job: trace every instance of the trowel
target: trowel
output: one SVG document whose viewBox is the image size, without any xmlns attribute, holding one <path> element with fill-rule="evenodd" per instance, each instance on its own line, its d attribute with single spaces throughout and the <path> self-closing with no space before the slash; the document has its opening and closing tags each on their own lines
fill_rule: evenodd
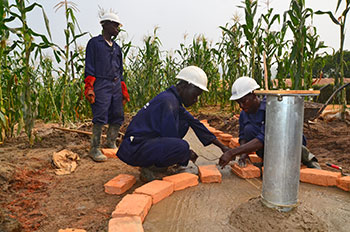
<svg viewBox="0 0 350 232">
<path fill-rule="evenodd" d="M 326 163 L 327 166 L 340 170 L 342 176 L 350 176 L 349 174 L 347 174 L 343 173 L 343 171 L 342 167 L 340 167 L 334 164 Z"/>
</svg>

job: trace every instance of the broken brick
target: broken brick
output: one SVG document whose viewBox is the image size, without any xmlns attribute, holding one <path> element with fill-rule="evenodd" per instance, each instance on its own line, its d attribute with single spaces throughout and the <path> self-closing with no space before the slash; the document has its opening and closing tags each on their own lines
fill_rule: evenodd
<svg viewBox="0 0 350 232">
<path fill-rule="evenodd" d="M 128 190 L 136 183 L 136 179 L 134 176 L 126 174 L 119 174 L 119 175 L 109 181 L 105 184 L 104 183 L 105 191 L 106 193 L 111 194 L 115 194 L 119 195 L 122 194 Z"/>
<path fill-rule="evenodd" d="M 251 164 L 247 164 L 246 167 L 241 167 L 237 164 L 236 163 L 232 165 L 231 164 L 232 171 L 237 175 L 242 178 L 246 179 L 251 178 L 255 178 L 260 177 L 260 169 L 257 167 Z"/>
<path fill-rule="evenodd" d="M 114 148 L 102 148 L 101 150 L 104 155 L 109 158 L 118 158 L 116 155 L 117 151 L 118 153 L 118 148 L 112 149 Z"/>
<path fill-rule="evenodd" d="M 337 179 L 337 184 L 336 186 L 341 189 L 345 191 L 350 191 L 350 176 L 344 176 Z"/>
<path fill-rule="evenodd" d="M 110 219 L 109 223 L 108 224 L 108 232 L 141 232 L 145 231 L 143 229 L 141 218 L 136 216 L 132 216 L 128 217 L 122 217 L 114 218 Z"/>
<path fill-rule="evenodd" d="M 174 183 L 166 181 L 159 180 L 155 180 L 145 184 L 139 188 L 135 189 L 134 193 L 143 194 L 144 194 L 148 195 L 152 197 L 153 204 L 155 204 L 165 198 L 171 195 L 174 191 Z"/>
<path fill-rule="evenodd" d="M 142 194 L 127 194 L 117 205 L 115 209 L 112 213 L 112 217 L 114 217 L 136 216 L 140 217 L 142 222 L 143 222 L 146 216 L 152 205 L 152 197 Z"/>
<path fill-rule="evenodd" d="M 258 155 L 254 154 L 249 154 L 250 161 L 253 163 L 259 163 L 263 162 L 262 157 L 261 159 Z"/>
<path fill-rule="evenodd" d="M 206 166 L 200 166 L 198 167 L 199 171 L 199 175 L 202 183 L 221 183 L 222 180 L 222 176 L 220 172 L 215 165 L 208 165 Z"/>
<path fill-rule="evenodd" d="M 164 177 L 163 179 L 164 181 L 168 181 L 174 183 L 174 191 L 182 190 L 183 189 L 194 186 L 198 185 L 198 176 L 190 173 L 180 173 L 173 175 Z"/>
<path fill-rule="evenodd" d="M 325 170 L 322 170 L 310 168 L 305 168 L 300 170 L 300 181 L 317 185 L 324 186 L 336 186 L 337 184 L 337 179 L 341 177 L 341 173 L 333 172 Z"/>
</svg>

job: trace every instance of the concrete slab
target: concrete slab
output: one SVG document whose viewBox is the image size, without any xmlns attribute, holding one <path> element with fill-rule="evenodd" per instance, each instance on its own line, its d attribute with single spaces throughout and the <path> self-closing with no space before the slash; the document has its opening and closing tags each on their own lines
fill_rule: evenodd
<svg viewBox="0 0 350 232">
<path fill-rule="evenodd" d="M 143 225 L 145 232 L 171 232 L 190 231 L 194 232 L 198 231 L 239 231 L 229 224 L 229 218 L 232 212 L 236 207 L 252 198 L 260 196 L 262 187 L 262 181 L 260 178 L 250 179 L 242 179 L 233 174 L 229 165 L 224 169 L 220 169 L 222 176 L 222 184 L 200 184 L 197 186 L 173 193 L 172 195 L 155 205 L 151 208 Z M 303 204 L 307 204 L 322 220 L 326 221 L 332 231 L 348 231 L 350 224 L 350 193 L 346 192 L 334 187 L 324 187 L 301 183 L 299 193 L 299 199 Z M 190 146 L 197 154 L 212 159 L 221 157 L 222 151 L 213 145 L 203 147 L 191 129 L 185 138 L 189 142 Z M 208 161 L 201 157 L 197 160 L 197 165 L 204 165 L 215 164 L 219 161 Z M 197 173 L 197 169 L 191 162 L 189 170 L 193 173 Z"/>
</svg>

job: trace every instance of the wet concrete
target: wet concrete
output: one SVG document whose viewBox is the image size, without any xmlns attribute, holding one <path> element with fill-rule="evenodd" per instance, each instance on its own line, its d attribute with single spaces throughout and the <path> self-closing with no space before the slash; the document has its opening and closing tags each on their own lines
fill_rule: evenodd
<svg viewBox="0 0 350 232">
<path fill-rule="evenodd" d="M 240 231 L 229 224 L 229 219 L 232 212 L 236 207 L 252 198 L 260 196 L 262 187 L 262 179 L 254 179 L 244 180 L 231 173 L 229 166 L 221 170 L 222 176 L 222 183 L 205 184 L 201 183 L 197 186 L 187 189 L 175 192 L 169 197 L 165 199 L 153 206 L 147 216 L 143 225 L 145 232 L 175 232 L 190 231 L 194 232 L 199 231 Z M 331 187 L 322 187 L 301 183 L 299 191 L 299 200 L 304 206 L 308 207 L 321 219 L 327 223 L 330 231 L 350 231 L 350 193 Z M 220 157 L 222 151 L 212 144 L 204 148 L 191 130 L 185 138 L 189 143 L 191 147 L 197 154 L 211 159 Z M 208 161 L 201 157 L 197 161 L 197 165 L 215 164 L 219 161 Z M 197 173 L 197 168 L 191 164 L 189 170 L 194 173 Z"/>
</svg>

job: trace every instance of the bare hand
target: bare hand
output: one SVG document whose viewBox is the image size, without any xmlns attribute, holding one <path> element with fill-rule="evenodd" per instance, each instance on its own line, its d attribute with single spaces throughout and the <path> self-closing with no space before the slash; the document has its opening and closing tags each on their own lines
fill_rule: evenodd
<svg viewBox="0 0 350 232">
<path fill-rule="evenodd" d="M 230 150 L 226 152 L 220 157 L 219 164 L 222 167 L 220 168 L 224 168 L 232 159 L 231 150 Z"/>
<path fill-rule="evenodd" d="M 242 154 L 240 157 L 240 159 L 238 161 L 239 166 L 244 167 L 246 166 L 246 162 L 248 158 L 249 160 L 249 158 L 248 154 Z"/>
</svg>

